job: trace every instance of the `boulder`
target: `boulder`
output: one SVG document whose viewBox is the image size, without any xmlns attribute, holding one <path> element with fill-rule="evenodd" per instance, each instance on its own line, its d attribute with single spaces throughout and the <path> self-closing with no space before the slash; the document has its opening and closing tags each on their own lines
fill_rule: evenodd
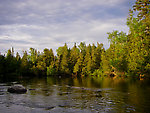
<svg viewBox="0 0 150 113">
<path fill-rule="evenodd" d="M 20 94 L 28 92 L 27 91 L 27 89 L 22 86 L 13 86 L 9 88 L 8 89 L 7 91 L 11 93 L 15 93 Z"/>
</svg>

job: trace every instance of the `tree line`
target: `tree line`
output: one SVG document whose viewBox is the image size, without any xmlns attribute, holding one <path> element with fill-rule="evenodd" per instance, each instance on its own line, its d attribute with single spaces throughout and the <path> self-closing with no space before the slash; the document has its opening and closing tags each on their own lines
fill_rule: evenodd
<svg viewBox="0 0 150 113">
<path fill-rule="evenodd" d="M 57 54 L 58 55 L 54 55 L 53 50 L 46 48 L 41 52 L 34 48 L 30 48 L 29 53 L 26 51 L 23 52 L 23 56 L 21 58 L 18 52 L 14 56 L 14 48 L 8 50 L 6 55 L 0 55 L 0 77 L 8 75 L 14 76 L 18 75 L 19 76 L 44 76 L 59 75 L 66 76 L 64 75 L 83 76 L 89 75 L 100 76 L 106 76 L 110 75 L 115 76 L 115 75 L 120 76 L 149 76 L 150 70 L 150 0 L 137 0 L 134 5 L 132 9 L 130 10 L 129 15 L 127 19 L 127 24 L 129 28 L 128 35 L 122 31 L 121 32 L 117 31 L 109 32 L 108 35 L 108 39 L 110 43 L 110 47 L 107 49 L 104 48 L 102 43 L 92 44 L 86 45 L 85 42 L 81 42 L 78 46 L 76 42 L 72 48 L 68 48 L 67 44 L 64 44 L 64 46 L 60 47 L 56 50 Z"/>
</svg>

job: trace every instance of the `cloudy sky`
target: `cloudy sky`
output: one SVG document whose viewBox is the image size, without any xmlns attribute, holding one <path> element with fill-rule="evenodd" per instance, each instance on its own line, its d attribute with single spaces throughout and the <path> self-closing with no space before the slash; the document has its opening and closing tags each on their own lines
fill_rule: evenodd
<svg viewBox="0 0 150 113">
<path fill-rule="evenodd" d="M 66 42 L 70 48 L 75 42 L 79 43 L 82 41 L 86 42 L 86 44 L 99 42 L 104 44 L 104 47 L 108 49 L 109 45 L 107 38 L 107 32 L 112 32 L 113 30 L 117 30 L 127 32 L 128 28 L 126 25 L 126 19 L 128 15 L 129 7 L 130 9 L 136 0 L 0 0 L 0 51 L 3 55 L 9 48 L 14 47 L 16 51 L 29 50 L 30 46 L 31 47 L 35 48 L 41 51 L 45 48 L 51 48 L 55 51 L 59 47 L 64 45 Z"/>
</svg>

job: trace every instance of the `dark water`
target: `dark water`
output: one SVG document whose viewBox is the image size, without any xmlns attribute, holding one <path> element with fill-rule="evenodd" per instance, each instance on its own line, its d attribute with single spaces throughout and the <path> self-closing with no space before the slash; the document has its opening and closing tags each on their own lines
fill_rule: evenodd
<svg viewBox="0 0 150 113">
<path fill-rule="evenodd" d="M 88 77 L 78 78 L 59 78 L 50 77 L 46 78 L 23 79 L 10 82 L 0 82 L 0 113 L 150 113 L 150 82 L 146 80 L 141 80 L 143 81 L 137 80 L 125 79 L 117 78 L 119 79 L 105 78 Z M 11 86 L 17 84 L 22 85 L 28 89 L 27 94 L 12 94 L 7 92 L 7 88 Z"/>
</svg>

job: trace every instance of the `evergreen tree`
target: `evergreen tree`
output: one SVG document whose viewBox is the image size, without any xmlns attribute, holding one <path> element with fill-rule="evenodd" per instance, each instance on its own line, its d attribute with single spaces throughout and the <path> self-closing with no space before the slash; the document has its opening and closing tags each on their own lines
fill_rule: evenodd
<svg viewBox="0 0 150 113">
<path fill-rule="evenodd" d="M 16 59 L 17 61 L 21 60 L 21 58 L 18 52 L 16 54 Z"/>
<path fill-rule="evenodd" d="M 101 58 L 100 69 L 102 71 L 103 75 L 107 75 L 111 70 L 109 59 L 109 55 L 108 57 L 109 53 L 108 55 L 109 50 L 106 51 L 103 49 L 101 54 Z"/>
<path fill-rule="evenodd" d="M 12 52 L 10 48 L 7 52 L 6 59 L 6 73 L 13 73 L 14 74 L 16 70 L 16 66 L 15 57 L 12 55 L 14 55 L 14 51 L 12 47 Z"/>
<path fill-rule="evenodd" d="M 69 68 L 69 64 L 68 66 L 69 62 L 69 53 L 67 45 L 65 44 L 63 49 L 64 49 L 62 58 L 61 67 L 61 71 L 68 74 L 70 73 L 69 70 L 70 72 Z"/>
<path fill-rule="evenodd" d="M 44 51 L 44 53 L 42 57 L 43 57 L 43 62 L 45 62 L 47 67 L 51 64 L 52 61 L 54 61 L 54 54 L 52 49 L 48 50 L 50 49 L 45 48 Z"/>
<path fill-rule="evenodd" d="M 32 65 L 36 66 L 38 54 L 37 55 L 37 50 L 33 48 L 30 48 L 30 52 L 29 50 L 30 55 L 28 55 L 28 57 L 29 61 L 33 64 Z"/>
<path fill-rule="evenodd" d="M 80 51 L 84 57 L 86 53 L 86 46 L 85 42 L 81 42 L 79 46 L 78 46 L 80 50 Z"/>
<path fill-rule="evenodd" d="M 100 45 L 97 41 L 96 55 L 96 67 L 99 68 L 100 68 L 101 58 L 102 51 L 104 50 L 103 44 L 101 43 Z"/>
<path fill-rule="evenodd" d="M 93 42 L 91 53 L 91 73 L 95 72 L 93 71 L 99 68 L 99 65 L 96 65 L 101 63 L 98 61 L 97 54 L 97 48 Z M 100 56 L 99 55 L 99 57 L 100 57 Z M 99 62 L 99 63 L 98 64 L 98 62 Z"/>
<path fill-rule="evenodd" d="M 92 59 L 91 55 L 92 49 L 90 43 L 86 48 L 86 54 L 84 60 L 82 71 L 83 76 L 84 75 L 88 75 L 91 74 L 92 64 Z"/>
<path fill-rule="evenodd" d="M 82 71 L 84 58 L 82 52 L 81 54 L 80 52 L 79 57 L 74 67 L 73 73 L 77 76 L 77 75 L 81 74 Z"/>
<path fill-rule="evenodd" d="M 0 55 L 0 77 L 3 77 L 6 72 L 6 64 L 5 57 L 2 55 Z"/>
<path fill-rule="evenodd" d="M 73 69 L 78 59 L 79 55 L 79 50 L 76 45 L 76 43 L 75 43 L 73 48 L 71 49 L 70 56 L 69 64 L 69 68 L 71 72 L 72 73 L 73 73 Z"/>
<path fill-rule="evenodd" d="M 21 74 L 20 70 L 21 62 L 21 58 L 18 52 L 16 54 L 15 60 L 16 59 L 15 63 L 16 61 L 16 73 L 20 75 Z"/>
<path fill-rule="evenodd" d="M 69 65 L 69 50 L 66 43 L 65 44 L 63 47 L 59 47 L 57 50 L 58 60 L 58 68 L 59 66 L 58 71 L 59 71 L 63 74 L 70 74 Z"/>
<path fill-rule="evenodd" d="M 31 67 L 28 60 L 28 56 L 27 51 L 23 51 L 23 56 L 21 60 L 21 71 L 22 75 L 26 75 L 26 74 L 30 73 L 30 67 Z"/>
</svg>

